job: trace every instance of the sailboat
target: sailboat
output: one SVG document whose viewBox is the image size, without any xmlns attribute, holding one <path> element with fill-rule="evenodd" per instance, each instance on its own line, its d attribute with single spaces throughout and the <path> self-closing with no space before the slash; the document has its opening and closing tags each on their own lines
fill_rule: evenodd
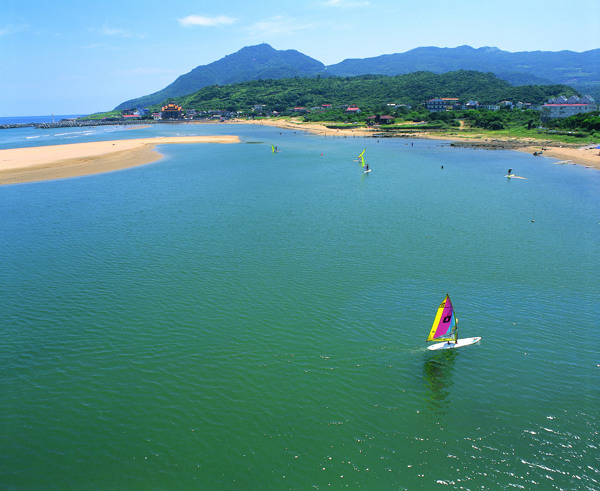
<svg viewBox="0 0 600 491">
<path fill-rule="evenodd" d="M 452 349 L 470 345 L 480 341 L 481 337 L 466 338 L 458 339 L 458 320 L 455 314 L 452 303 L 447 293 L 444 299 L 438 308 L 430 333 L 426 341 L 441 341 L 428 347 L 429 350 Z"/>
<path fill-rule="evenodd" d="M 364 157 L 361 156 L 361 164 L 363 168 L 365 168 L 364 172 L 365 174 L 371 172 L 371 170 L 365 162 Z"/>
<path fill-rule="evenodd" d="M 364 160 L 363 157 L 364 154 L 366 150 L 366 147 L 358 156 L 358 158 L 353 162 L 361 162 L 361 159 Z"/>
<path fill-rule="evenodd" d="M 362 167 L 365 168 L 364 173 L 366 174 L 370 172 L 371 172 L 371 170 L 368 165 L 368 164 L 365 163 L 365 160 L 363 155 L 364 151 L 361 153 L 360 158 Z"/>
</svg>

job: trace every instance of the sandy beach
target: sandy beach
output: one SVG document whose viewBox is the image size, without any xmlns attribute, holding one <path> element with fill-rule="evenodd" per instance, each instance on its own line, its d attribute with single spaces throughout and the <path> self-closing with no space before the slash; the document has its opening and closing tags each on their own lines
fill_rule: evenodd
<svg viewBox="0 0 600 491">
<path fill-rule="evenodd" d="M 73 177 L 113 171 L 150 163 L 161 158 L 161 154 L 155 151 L 156 145 L 190 143 L 239 143 L 238 136 L 223 135 L 225 136 L 201 136 L 173 137 L 104 141 L 0 150 L 0 185 Z"/>
<path fill-rule="evenodd" d="M 544 145 L 543 156 L 559 160 L 558 164 L 582 165 L 591 168 L 600 169 L 600 150 L 594 147 L 598 145 L 590 146 L 571 147 L 561 146 L 552 146 Z M 517 150 L 531 153 L 540 151 L 540 145 L 536 146 L 528 146 L 516 149 Z"/>
<path fill-rule="evenodd" d="M 600 149 L 595 148 L 598 144 L 578 145 L 546 140 L 512 139 L 493 139 L 463 135 L 450 135 L 418 134 L 415 138 L 436 139 L 451 141 L 453 146 L 478 148 L 492 150 L 513 150 L 531 154 L 538 153 L 540 158 L 546 157 L 559 160 L 555 164 L 574 165 L 580 165 L 591 168 L 600 169 Z"/>
</svg>

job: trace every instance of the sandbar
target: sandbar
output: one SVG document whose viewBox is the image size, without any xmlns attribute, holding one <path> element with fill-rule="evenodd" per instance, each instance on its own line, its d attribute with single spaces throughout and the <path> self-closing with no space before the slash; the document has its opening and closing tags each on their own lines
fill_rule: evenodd
<svg viewBox="0 0 600 491">
<path fill-rule="evenodd" d="M 80 176 L 113 171 L 150 163 L 160 159 L 161 155 L 155 150 L 155 146 L 161 144 L 192 143 L 239 143 L 239 137 L 231 135 L 211 136 L 164 137 L 69 144 L 0 150 L 0 185 L 30 182 Z M 519 139 L 491 139 L 481 135 L 454 133 L 417 132 L 402 136 L 410 138 L 442 140 L 460 146 L 489 149 L 505 149 L 531 153 L 543 151 L 542 156 L 556 159 L 563 164 L 576 164 L 600 170 L 600 149 L 596 148 L 597 144 L 572 145 L 551 141 Z M 319 123 L 305 123 L 298 120 L 269 119 L 258 120 L 231 120 L 224 124 L 256 124 L 306 132 L 317 135 L 337 137 L 379 137 L 383 133 L 376 128 L 352 127 L 341 129 L 333 129 Z"/>
<path fill-rule="evenodd" d="M 81 176 L 113 171 L 150 163 L 161 158 L 161 154 L 155 150 L 156 145 L 191 143 L 239 143 L 239 137 L 230 135 L 211 136 L 164 137 L 80 143 L 9 149 L 0 149 L 0 185 L 30 182 Z"/>
</svg>

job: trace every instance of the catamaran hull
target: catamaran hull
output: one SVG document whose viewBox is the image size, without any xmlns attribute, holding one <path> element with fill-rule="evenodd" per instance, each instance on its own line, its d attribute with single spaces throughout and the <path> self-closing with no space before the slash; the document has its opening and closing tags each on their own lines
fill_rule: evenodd
<svg viewBox="0 0 600 491">
<path fill-rule="evenodd" d="M 472 338 L 468 338 L 458 339 L 457 343 L 451 342 L 442 342 L 431 345 L 426 348 L 429 350 L 436 350 L 453 349 L 471 345 L 476 343 L 480 341 L 482 337 L 474 337 Z"/>
</svg>

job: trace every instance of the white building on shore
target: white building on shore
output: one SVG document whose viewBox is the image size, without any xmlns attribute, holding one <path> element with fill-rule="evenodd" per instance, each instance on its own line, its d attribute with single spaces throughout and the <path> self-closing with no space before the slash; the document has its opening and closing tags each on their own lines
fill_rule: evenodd
<svg viewBox="0 0 600 491">
<path fill-rule="evenodd" d="M 554 99 L 551 99 L 541 107 L 542 112 L 541 115 L 542 120 L 546 120 L 558 118 L 564 118 L 578 114 L 598 111 L 598 106 L 592 96 L 586 95 L 581 98 L 574 95 L 568 98 L 561 96 Z"/>
</svg>

